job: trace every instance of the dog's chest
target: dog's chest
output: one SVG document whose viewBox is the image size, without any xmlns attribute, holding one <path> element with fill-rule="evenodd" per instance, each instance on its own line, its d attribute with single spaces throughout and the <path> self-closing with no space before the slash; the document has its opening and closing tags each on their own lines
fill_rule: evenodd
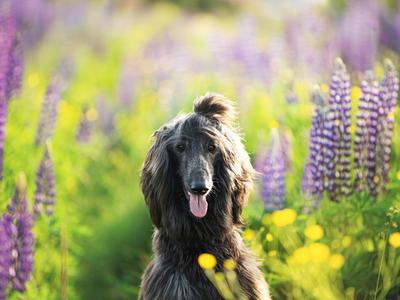
<svg viewBox="0 0 400 300">
<path fill-rule="evenodd" d="M 206 300 L 210 299 L 217 300 L 222 299 L 213 285 L 208 279 L 203 271 L 196 266 L 189 268 L 176 268 L 168 263 L 155 262 L 154 274 L 157 274 L 154 279 L 158 282 L 157 286 L 163 285 L 162 291 L 163 298 L 155 298 L 158 299 L 166 299 L 189 300 L 198 300 L 202 299 Z"/>
</svg>

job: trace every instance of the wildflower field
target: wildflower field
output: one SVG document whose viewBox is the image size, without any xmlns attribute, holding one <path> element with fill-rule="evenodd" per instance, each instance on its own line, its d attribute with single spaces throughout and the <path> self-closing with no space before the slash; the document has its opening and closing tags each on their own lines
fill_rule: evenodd
<svg viewBox="0 0 400 300">
<path fill-rule="evenodd" d="M 400 299 L 400 115 L 398 109 L 400 50 L 400 3 L 396 1 L 363 0 L 245 1 L 236 0 L 150 1 L 0 0 L 0 299 L 137 299 L 141 274 L 152 258 L 151 243 L 152 226 L 139 185 L 141 166 L 155 130 L 180 112 L 191 112 L 194 98 L 209 91 L 221 93 L 234 101 L 246 148 L 258 173 L 250 200 L 244 212 L 246 224 L 241 235 L 259 260 L 274 299 Z M 223 273 L 215 272 L 215 257 L 206 253 L 199 257 L 199 264 L 226 299 L 233 299 L 228 283 L 235 268 L 235 261 L 225 261 Z"/>
</svg>

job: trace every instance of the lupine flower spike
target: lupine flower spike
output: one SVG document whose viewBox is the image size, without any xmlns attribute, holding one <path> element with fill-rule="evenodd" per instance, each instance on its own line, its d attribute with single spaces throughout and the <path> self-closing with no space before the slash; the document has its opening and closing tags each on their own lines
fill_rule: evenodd
<svg viewBox="0 0 400 300">
<path fill-rule="evenodd" d="M 90 119 L 89 112 L 87 108 L 84 108 L 83 110 L 81 119 L 79 123 L 77 132 L 76 137 L 77 142 L 80 143 L 87 143 L 90 139 L 92 131 L 93 123 Z"/>
<path fill-rule="evenodd" d="M 376 154 L 377 172 L 374 182 L 383 188 L 388 181 L 388 173 L 390 164 L 391 150 L 391 145 L 392 141 L 395 117 L 395 113 L 399 88 L 399 80 L 397 72 L 393 64 L 390 60 L 385 60 L 385 72 L 384 77 L 382 80 L 379 95 L 378 124 L 378 128 L 377 149 Z"/>
<path fill-rule="evenodd" d="M 359 100 L 358 110 L 356 122 L 356 128 L 354 146 L 355 187 L 358 190 L 366 190 L 375 186 L 373 179 L 375 175 L 376 164 L 375 157 L 377 138 L 378 113 L 379 97 L 379 84 L 375 79 L 372 71 L 367 71 L 361 84 L 361 89 L 362 93 Z M 370 183 L 366 182 L 368 178 L 372 179 Z"/>
<path fill-rule="evenodd" d="M 305 195 L 314 200 L 314 206 L 318 205 L 323 193 L 325 176 L 324 161 L 324 146 L 326 145 L 324 141 L 324 134 L 327 112 L 328 108 L 326 98 L 319 87 L 315 85 L 312 96 L 312 100 L 316 107 L 314 113 L 310 135 L 310 145 L 309 156 L 307 160 L 304 172 L 302 184 L 302 190 Z"/>
<path fill-rule="evenodd" d="M 56 193 L 55 190 L 55 180 L 54 165 L 50 154 L 48 145 L 46 145 L 39 167 L 36 174 L 36 186 L 34 208 L 33 208 L 35 216 L 40 216 L 41 214 L 42 208 L 44 208 L 47 215 L 52 215 L 54 207 Z"/>
<path fill-rule="evenodd" d="M 285 157 L 280 138 L 277 128 L 273 128 L 270 142 L 264 162 L 263 169 L 263 196 L 266 210 L 271 211 L 283 209 L 284 205 L 285 197 Z"/>
<path fill-rule="evenodd" d="M 49 85 L 46 92 L 45 98 L 42 104 L 42 106 L 38 128 L 35 142 L 36 146 L 42 145 L 47 140 L 51 138 L 53 134 L 55 126 L 58 110 L 59 101 L 60 101 L 63 90 L 60 82 L 56 77 Z"/>
<path fill-rule="evenodd" d="M 3 216 L 0 220 L 0 300 L 6 300 L 6 292 L 9 282 L 11 278 L 10 271 L 12 264 L 12 236 L 13 228 L 15 232 L 15 227 L 10 216 Z"/>
<path fill-rule="evenodd" d="M 43 145 L 47 140 L 51 138 L 54 132 L 58 111 L 59 103 L 63 94 L 66 89 L 72 73 L 73 73 L 73 69 L 72 62 L 68 59 L 64 59 L 51 79 L 46 92 L 44 101 L 43 101 L 42 105 L 40 118 L 36 136 L 35 144 L 36 146 Z"/>
<path fill-rule="evenodd" d="M 10 277 L 14 289 L 20 291 L 24 291 L 26 287 L 26 283 L 30 278 L 33 268 L 33 253 L 34 237 L 32 232 L 33 222 L 33 217 L 28 209 L 26 186 L 26 179 L 24 175 L 20 175 L 18 179 L 14 195 L 12 198 L 8 208 L 8 211 L 5 216 L 6 220 L 11 220 L 11 230 L 12 244 L 11 257 L 12 263 L 10 269 Z"/>
<path fill-rule="evenodd" d="M 326 124 L 324 132 L 324 138 L 326 143 L 324 157 L 325 162 L 327 179 L 326 186 L 332 200 L 338 200 L 338 196 L 350 194 L 350 167 L 351 137 L 350 133 L 351 117 L 350 86 L 350 77 L 341 59 L 337 58 L 335 62 L 335 66 L 330 86 L 329 110 Z"/>
<path fill-rule="evenodd" d="M 2 175 L 5 131 L 5 127 L 7 116 L 8 103 L 11 97 L 16 95 L 19 91 L 21 86 L 22 73 L 23 69 L 23 62 L 22 51 L 18 43 L 16 33 L 16 22 L 14 13 L 12 8 L 11 1 L 5 0 L 7 1 L 1 1 L 0 6 L 0 87 L 0 181 Z"/>
</svg>

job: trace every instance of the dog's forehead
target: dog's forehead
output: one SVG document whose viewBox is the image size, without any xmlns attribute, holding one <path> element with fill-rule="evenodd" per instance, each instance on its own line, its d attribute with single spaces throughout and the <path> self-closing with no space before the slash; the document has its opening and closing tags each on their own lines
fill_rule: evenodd
<svg viewBox="0 0 400 300">
<path fill-rule="evenodd" d="M 212 122 L 205 117 L 194 114 L 190 114 L 185 118 L 180 120 L 176 125 L 176 132 L 178 135 L 185 136 L 193 138 L 204 138 L 209 137 L 215 135 L 217 129 L 213 126 Z"/>
</svg>

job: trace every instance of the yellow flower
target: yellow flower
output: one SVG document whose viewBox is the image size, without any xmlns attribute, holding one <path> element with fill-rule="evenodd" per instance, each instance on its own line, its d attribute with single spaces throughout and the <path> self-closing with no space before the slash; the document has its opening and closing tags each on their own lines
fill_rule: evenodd
<svg viewBox="0 0 400 300">
<path fill-rule="evenodd" d="M 304 232 L 305 236 L 310 239 L 315 241 L 320 239 L 323 237 L 324 233 L 323 228 L 319 225 L 311 225 L 306 228 Z"/>
<path fill-rule="evenodd" d="M 360 88 L 356 86 L 355 86 L 351 88 L 351 99 L 354 100 L 358 100 L 360 97 L 362 93 Z"/>
<path fill-rule="evenodd" d="M 223 266 L 226 270 L 230 270 L 230 271 L 234 270 L 236 266 L 236 262 L 231 258 L 224 260 Z"/>
<path fill-rule="evenodd" d="M 396 175 L 397 179 L 400 180 L 400 171 L 398 171 Z"/>
<path fill-rule="evenodd" d="M 294 262 L 299 264 L 303 264 L 307 263 L 310 259 L 310 255 L 309 250 L 307 247 L 302 247 L 298 248 L 294 251 L 292 256 Z"/>
<path fill-rule="evenodd" d="M 244 230 L 243 234 L 243 238 L 247 241 L 251 241 L 255 236 L 255 231 L 251 229 L 247 229 L 245 230 Z"/>
<path fill-rule="evenodd" d="M 392 247 L 396 248 L 400 247 L 400 232 L 394 232 L 396 233 L 392 233 L 389 237 L 389 243 Z"/>
<path fill-rule="evenodd" d="M 271 242 L 273 239 L 273 237 L 271 233 L 267 233 L 269 234 L 266 234 L 265 239 L 269 242 Z"/>
<path fill-rule="evenodd" d="M 319 263 L 325 262 L 328 258 L 330 254 L 330 250 L 328 246 L 326 244 L 320 243 L 313 243 L 309 245 L 309 251 L 312 261 Z"/>
<path fill-rule="evenodd" d="M 344 236 L 342 240 L 342 246 L 345 248 L 349 247 L 351 243 L 351 237 L 349 236 Z"/>
<path fill-rule="evenodd" d="M 291 224 L 296 220 L 297 214 L 293 209 L 284 209 L 282 210 L 274 211 L 272 215 L 272 221 L 275 225 L 279 227 L 283 227 Z"/>
<path fill-rule="evenodd" d="M 268 256 L 273 257 L 275 257 L 277 255 L 277 251 L 276 250 L 272 250 L 268 252 Z"/>
<path fill-rule="evenodd" d="M 204 254 L 200 254 L 198 258 L 198 262 L 201 268 L 206 269 L 204 270 L 212 269 L 216 266 L 217 262 L 216 258 L 214 255 L 207 253 L 202 253 Z"/>
<path fill-rule="evenodd" d="M 343 255 L 339 254 L 334 254 L 330 256 L 328 264 L 333 269 L 340 269 L 344 264 L 344 259 Z"/>
</svg>

